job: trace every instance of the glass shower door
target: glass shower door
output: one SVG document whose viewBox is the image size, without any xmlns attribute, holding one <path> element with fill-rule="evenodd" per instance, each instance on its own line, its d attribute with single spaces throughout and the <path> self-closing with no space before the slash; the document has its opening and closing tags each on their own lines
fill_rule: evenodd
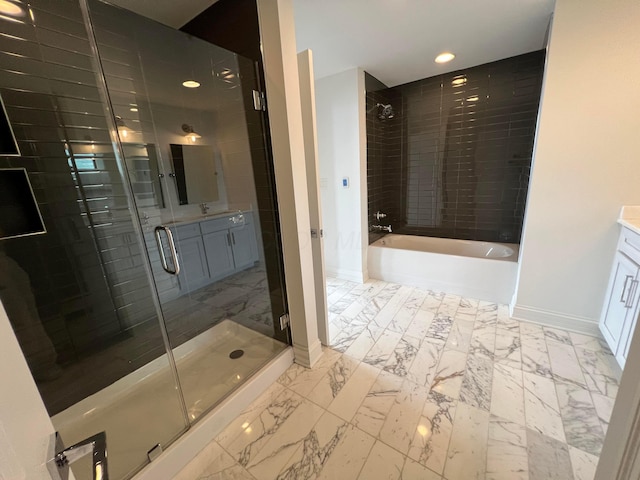
<svg viewBox="0 0 640 480">
<path fill-rule="evenodd" d="M 127 192 L 112 145 L 109 126 L 101 100 L 99 78 L 93 68 L 91 46 L 78 0 L 33 0 L 15 3 L 14 15 L 0 15 L 0 92 L 21 153 L 16 156 L 0 155 L 0 177 L 9 171 L 25 171 L 47 232 L 9 238 L 0 233 L 0 297 L 52 421 L 67 447 L 101 431 L 107 432 L 110 478 L 117 479 L 129 477 L 148 462 L 147 454 L 156 444 L 168 445 L 188 428 L 186 413 L 158 317 L 155 287 L 145 270 L 146 254 L 139 239 L 138 219 L 129 210 Z M 1 223 L 8 220 L 25 197 L 10 199 L 3 188 Z M 90 466 L 78 463 L 72 466 L 76 479 L 91 478 Z"/>
<path fill-rule="evenodd" d="M 273 184 L 269 183 L 258 192 L 254 176 L 255 160 L 250 135 L 262 135 L 261 127 L 247 124 L 247 91 L 240 74 L 240 62 L 247 61 L 228 51 L 124 10 L 91 0 L 91 14 L 122 156 L 132 188 L 135 205 L 160 302 L 164 323 L 173 353 L 189 420 L 195 421 L 239 386 L 250 376 L 287 347 L 287 332 L 274 322 L 282 313 L 282 282 L 266 268 L 279 269 L 280 260 L 265 252 L 265 241 L 277 242 L 277 236 L 262 227 L 269 212 L 259 208 L 260 200 L 267 195 L 273 195 Z"/>
</svg>

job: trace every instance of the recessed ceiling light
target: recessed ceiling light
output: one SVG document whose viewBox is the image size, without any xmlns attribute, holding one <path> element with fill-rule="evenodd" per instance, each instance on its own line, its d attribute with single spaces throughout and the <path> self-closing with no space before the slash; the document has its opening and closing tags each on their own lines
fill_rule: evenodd
<svg viewBox="0 0 640 480">
<path fill-rule="evenodd" d="M 435 63 L 446 63 L 454 59 L 455 55 L 449 52 L 445 52 L 440 54 L 435 58 Z"/>
<path fill-rule="evenodd" d="M 182 83 L 183 86 L 189 88 L 198 88 L 200 85 L 200 83 L 196 81 L 192 80 L 187 80 Z"/>
<path fill-rule="evenodd" d="M 18 5 L 14 3 L 7 0 L 0 0 L 0 14 L 15 16 L 22 16 L 24 13 L 23 9 Z"/>
</svg>

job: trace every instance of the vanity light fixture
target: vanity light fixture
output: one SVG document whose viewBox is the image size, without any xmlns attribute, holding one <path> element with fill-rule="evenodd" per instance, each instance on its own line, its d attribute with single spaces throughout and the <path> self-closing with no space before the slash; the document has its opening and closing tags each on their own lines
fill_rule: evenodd
<svg viewBox="0 0 640 480">
<path fill-rule="evenodd" d="M 183 86 L 187 88 L 198 88 L 200 85 L 200 83 L 196 81 L 192 80 L 187 80 L 182 83 Z"/>
<path fill-rule="evenodd" d="M 436 57 L 435 60 L 436 63 L 445 63 L 449 62 L 455 58 L 455 54 L 448 52 L 443 52 Z"/>
<path fill-rule="evenodd" d="M 198 140 L 196 139 L 202 138 L 201 135 L 196 132 L 193 128 L 193 126 L 187 124 L 183 124 L 182 126 L 182 130 L 184 131 L 186 135 L 185 136 L 189 142 L 194 143 Z"/>
<path fill-rule="evenodd" d="M 13 17 L 16 17 L 24 15 L 24 10 L 18 5 L 8 0 L 0 0 L 0 15 L 9 15 Z"/>
<path fill-rule="evenodd" d="M 132 132 L 130 128 L 128 127 L 120 115 L 115 117 L 116 121 L 116 124 L 118 132 L 124 141 L 125 140 L 129 138 Z"/>
</svg>

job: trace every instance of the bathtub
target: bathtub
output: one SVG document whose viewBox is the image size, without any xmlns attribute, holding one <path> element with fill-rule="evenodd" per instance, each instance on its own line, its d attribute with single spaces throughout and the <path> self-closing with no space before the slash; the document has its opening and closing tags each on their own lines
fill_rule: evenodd
<svg viewBox="0 0 640 480">
<path fill-rule="evenodd" d="M 368 270 L 371 278 L 427 289 L 445 292 L 498 303 L 510 303 L 514 294 L 517 271 L 518 245 L 486 242 L 391 234 L 372 243 L 368 250 Z"/>
</svg>

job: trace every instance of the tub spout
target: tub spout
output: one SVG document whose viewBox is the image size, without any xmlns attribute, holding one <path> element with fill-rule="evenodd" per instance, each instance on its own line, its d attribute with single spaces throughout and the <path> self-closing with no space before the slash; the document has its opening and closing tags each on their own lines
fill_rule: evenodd
<svg viewBox="0 0 640 480">
<path fill-rule="evenodd" d="M 372 225 L 371 228 L 375 229 L 373 230 L 385 231 L 389 233 L 392 233 L 392 229 L 391 225 L 384 226 L 380 225 Z"/>
</svg>

